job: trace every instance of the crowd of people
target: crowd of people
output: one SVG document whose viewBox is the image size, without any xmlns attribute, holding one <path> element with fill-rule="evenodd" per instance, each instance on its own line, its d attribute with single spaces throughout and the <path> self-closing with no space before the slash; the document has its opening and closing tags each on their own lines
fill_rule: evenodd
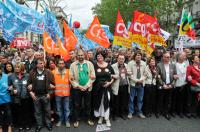
<svg viewBox="0 0 200 132">
<path fill-rule="evenodd" d="M 14 126 L 20 131 L 29 131 L 34 123 L 36 127 L 34 132 L 39 132 L 45 126 L 50 132 L 53 128 L 51 124 L 55 123 L 56 128 L 64 124 L 68 129 L 72 123 L 75 128 L 78 128 L 81 120 L 86 121 L 88 125 L 93 126 L 97 117 L 97 123 L 101 125 L 104 121 L 109 128 L 111 126 L 110 117 L 114 121 L 118 118 L 122 118 L 123 120 L 130 119 L 134 116 L 144 119 L 155 115 L 156 119 L 163 115 L 168 120 L 177 116 L 181 118 L 200 118 L 200 112 L 199 104 L 200 96 L 200 61 L 199 59 L 200 53 L 198 49 L 193 50 L 186 48 L 182 51 L 167 51 L 161 48 L 157 48 L 150 56 L 140 49 L 127 49 L 123 48 L 117 49 L 105 49 L 99 47 L 94 50 L 85 51 L 81 48 L 70 52 L 70 60 L 65 61 L 59 56 L 54 56 L 51 54 L 44 54 L 44 50 L 25 49 L 21 49 L 14 51 L 8 48 L 1 49 L 0 58 L 0 132 L 2 132 L 3 126 L 7 127 L 8 132 L 11 132 Z"/>
</svg>

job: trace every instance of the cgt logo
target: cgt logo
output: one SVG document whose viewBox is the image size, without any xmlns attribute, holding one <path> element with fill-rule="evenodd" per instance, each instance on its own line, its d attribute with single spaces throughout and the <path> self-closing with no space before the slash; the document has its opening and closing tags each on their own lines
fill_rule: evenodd
<svg viewBox="0 0 200 132">
<path fill-rule="evenodd" d="M 109 40 L 106 35 L 104 31 L 100 26 L 99 24 L 94 24 L 91 28 L 90 33 L 92 36 L 97 38 L 101 40 L 109 42 Z"/>
<path fill-rule="evenodd" d="M 118 23 L 116 29 L 117 34 L 119 34 L 123 37 L 125 38 L 129 38 L 128 31 L 127 31 L 124 23 Z"/>
<path fill-rule="evenodd" d="M 135 32 L 142 35 L 142 37 L 146 37 L 148 33 L 147 31 L 147 27 L 146 24 L 143 24 L 139 22 L 135 22 L 134 25 L 134 30 L 133 28 L 134 32 Z"/>
<path fill-rule="evenodd" d="M 149 32 L 153 34 L 157 34 L 160 35 L 161 33 L 159 25 L 157 22 L 153 22 L 155 23 L 147 23 L 146 25 L 147 29 L 147 33 L 149 33 Z"/>
</svg>

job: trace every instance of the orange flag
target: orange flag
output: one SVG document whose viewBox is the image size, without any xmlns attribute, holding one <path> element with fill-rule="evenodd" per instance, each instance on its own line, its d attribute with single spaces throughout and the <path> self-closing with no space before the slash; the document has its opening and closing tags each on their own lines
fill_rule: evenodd
<svg viewBox="0 0 200 132">
<path fill-rule="evenodd" d="M 69 52 L 64 46 L 62 42 L 59 37 L 57 37 L 59 50 L 60 55 L 65 61 L 69 59 L 70 57 L 69 56 Z"/>
<path fill-rule="evenodd" d="M 76 44 L 78 41 L 78 40 L 74 34 L 70 29 L 66 23 L 67 22 L 63 21 L 64 31 L 64 45 L 65 47 L 68 51 L 75 50 Z"/>
<path fill-rule="evenodd" d="M 43 35 L 43 44 L 44 50 L 48 53 L 54 53 L 54 48 L 52 47 L 56 44 L 55 43 L 51 38 L 47 32 L 44 32 Z"/>
<path fill-rule="evenodd" d="M 108 38 L 105 33 L 105 32 L 102 28 L 99 21 L 97 16 L 95 16 L 94 19 L 89 28 L 87 31 L 85 36 L 89 39 L 90 39 L 104 47 L 107 48 L 110 46 L 110 43 Z"/>
<path fill-rule="evenodd" d="M 54 55 L 60 55 L 60 50 L 57 44 L 54 44 L 53 47 L 53 51 Z"/>
</svg>

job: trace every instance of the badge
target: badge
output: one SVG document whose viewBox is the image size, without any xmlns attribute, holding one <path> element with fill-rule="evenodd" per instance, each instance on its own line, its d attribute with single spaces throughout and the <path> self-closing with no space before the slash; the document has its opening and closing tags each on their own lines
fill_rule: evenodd
<svg viewBox="0 0 200 132">
<path fill-rule="evenodd" d="M 125 74 L 123 73 L 121 73 L 121 78 L 124 79 L 125 79 Z"/>
<path fill-rule="evenodd" d="M 100 67 L 98 70 L 97 68 L 97 72 L 101 72 L 101 71 Z"/>
<path fill-rule="evenodd" d="M 25 85 L 27 84 L 27 80 L 25 80 L 21 83 Z"/>
<path fill-rule="evenodd" d="M 81 66 L 80 71 L 83 71 L 83 68 Z"/>
<path fill-rule="evenodd" d="M 44 80 L 44 75 L 36 77 L 39 79 L 37 80 Z"/>
<path fill-rule="evenodd" d="M 105 72 L 109 72 L 109 68 L 108 70 L 106 67 Z"/>
</svg>

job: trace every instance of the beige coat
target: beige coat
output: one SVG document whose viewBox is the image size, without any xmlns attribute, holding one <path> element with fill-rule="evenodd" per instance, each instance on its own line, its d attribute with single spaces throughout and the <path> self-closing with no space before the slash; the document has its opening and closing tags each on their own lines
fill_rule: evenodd
<svg viewBox="0 0 200 132">
<path fill-rule="evenodd" d="M 156 78 L 153 78 L 151 71 L 149 67 L 150 66 L 147 66 L 145 72 L 146 77 L 145 84 L 151 84 L 156 85 Z"/>
<path fill-rule="evenodd" d="M 136 62 L 133 60 L 129 62 L 127 66 L 127 72 L 129 76 L 130 81 L 130 85 L 135 86 L 136 82 L 140 80 L 144 80 L 143 83 L 143 87 L 145 84 L 146 75 L 145 77 L 146 63 L 143 61 L 141 61 L 140 66 L 141 78 L 139 79 L 137 79 L 137 69 Z"/>
<path fill-rule="evenodd" d="M 120 78 L 119 72 L 118 63 L 116 63 L 112 65 L 112 67 L 114 70 L 116 77 L 117 77 L 113 83 L 111 87 L 112 87 L 112 91 L 114 95 L 118 95 L 119 88 Z M 128 91 L 130 94 L 130 88 L 128 76 L 127 75 L 128 85 Z M 127 69 L 127 64 L 125 64 L 125 68 Z"/>
<path fill-rule="evenodd" d="M 79 85 L 78 76 L 78 61 L 76 61 L 72 63 L 70 67 L 69 79 L 74 89 L 75 88 L 76 88 L 81 85 Z M 85 86 L 89 89 L 87 90 L 90 91 L 92 90 L 92 85 L 95 80 L 96 77 L 95 74 L 94 66 L 93 65 L 90 61 L 84 60 L 84 63 L 86 63 L 88 67 L 88 69 L 89 73 L 88 71 L 89 80 Z"/>
</svg>

